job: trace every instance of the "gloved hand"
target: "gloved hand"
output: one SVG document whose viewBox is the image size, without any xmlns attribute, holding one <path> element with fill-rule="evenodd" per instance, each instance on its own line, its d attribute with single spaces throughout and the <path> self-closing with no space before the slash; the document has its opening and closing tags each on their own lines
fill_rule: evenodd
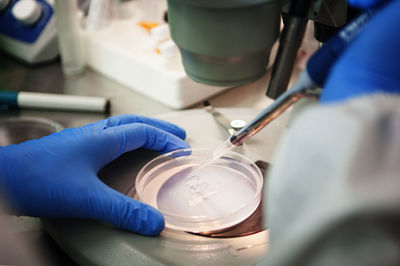
<svg viewBox="0 0 400 266">
<path fill-rule="evenodd" d="M 363 31 L 349 46 L 334 66 L 325 85 L 321 100 L 323 102 L 332 102 L 354 97 L 359 96 L 382 92 L 400 94 L 400 73 L 398 69 L 400 60 L 400 33 L 399 29 L 400 21 L 400 0 L 393 0 L 382 7 L 372 19 L 368 22 Z"/>
<path fill-rule="evenodd" d="M 4 191 L 8 200 L 20 214 L 41 217 L 73 217 L 97 219 L 108 222 L 124 229 L 147 235 L 158 235 L 164 227 L 164 220 L 162 216 L 156 209 L 136 201 L 108 187 L 98 179 L 97 174 L 101 168 L 124 153 L 141 147 L 161 152 L 165 152 L 188 147 L 187 143 L 183 141 L 186 134 L 182 128 L 161 120 L 131 115 L 122 115 L 77 128 L 72 128 L 35 140 L 0 148 L 0 190 Z"/>
<path fill-rule="evenodd" d="M 348 0 L 349 4 L 355 7 L 362 8 L 369 8 L 380 4 L 389 0 Z"/>
</svg>

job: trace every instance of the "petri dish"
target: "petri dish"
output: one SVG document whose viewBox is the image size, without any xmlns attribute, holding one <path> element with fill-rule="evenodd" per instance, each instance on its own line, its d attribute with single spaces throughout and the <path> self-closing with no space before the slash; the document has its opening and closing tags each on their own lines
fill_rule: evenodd
<svg viewBox="0 0 400 266">
<path fill-rule="evenodd" d="M 147 163 L 137 175 L 135 183 L 137 199 L 156 208 L 164 215 L 166 227 L 172 229 L 192 232 L 196 233 L 220 231 L 238 224 L 250 216 L 257 208 L 260 203 L 263 184 L 263 177 L 258 167 L 249 159 L 235 152 L 229 151 L 220 158 L 203 167 L 199 171 L 198 167 L 213 154 L 213 150 L 185 149 L 171 152 L 160 156 Z"/>
<path fill-rule="evenodd" d="M 13 118 L 0 119 L 0 146 L 7 146 L 7 145 L 20 143 L 28 140 L 37 139 L 51 134 L 62 130 L 63 126 L 54 121 L 45 118 L 33 117 L 17 117 Z"/>
</svg>

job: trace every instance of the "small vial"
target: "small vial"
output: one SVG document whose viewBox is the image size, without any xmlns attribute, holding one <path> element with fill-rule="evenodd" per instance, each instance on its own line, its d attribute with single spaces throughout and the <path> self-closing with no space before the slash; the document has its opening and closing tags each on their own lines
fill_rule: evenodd
<svg viewBox="0 0 400 266">
<path fill-rule="evenodd" d="M 79 74 L 83 72 L 85 63 L 84 52 L 84 44 L 83 33 L 79 23 L 77 1 L 75 0 L 56 0 L 55 3 L 56 23 L 57 27 L 58 41 L 62 64 L 62 69 L 64 74 L 69 76 Z"/>
</svg>

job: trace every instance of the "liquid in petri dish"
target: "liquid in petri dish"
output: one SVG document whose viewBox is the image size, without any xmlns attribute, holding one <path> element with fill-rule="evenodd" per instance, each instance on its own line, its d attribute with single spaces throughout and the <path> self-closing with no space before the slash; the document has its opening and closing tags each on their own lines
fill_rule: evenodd
<svg viewBox="0 0 400 266">
<path fill-rule="evenodd" d="M 190 172 L 198 165 L 184 166 L 174 168 L 164 172 L 155 180 L 153 184 L 148 184 L 147 188 L 144 192 L 144 198 L 151 199 L 148 203 L 156 207 L 162 212 L 180 216 L 194 216 L 212 218 L 222 217 L 231 213 L 249 203 L 254 197 L 256 189 L 251 183 L 245 175 L 234 169 L 224 166 L 220 166 L 216 164 L 210 164 L 195 172 L 196 176 L 188 177 Z"/>
</svg>

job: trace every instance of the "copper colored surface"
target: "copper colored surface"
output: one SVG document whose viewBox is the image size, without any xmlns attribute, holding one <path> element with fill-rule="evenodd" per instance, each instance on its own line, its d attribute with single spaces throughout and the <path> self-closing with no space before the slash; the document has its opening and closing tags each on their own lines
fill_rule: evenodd
<svg viewBox="0 0 400 266">
<path fill-rule="evenodd" d="M 213 232 L 193 233 L 193 234 L 207 237 L 218 238 L 228 238 L 245 236 L 257 233 L 266 229 L 268 229 L 264 226 L 263 207 L 263 195 L 264 191 L 263 189 L 261 201 L 258 207 L 252 215 L 242 222 L 232 227 L 217 232 Z M 254 163 L 260 168 L 260 169 L 263 174 L 264 178 L 264 182 L 266 182 L 266 173 L 268 169 L 269 164 L 263 161 L 258 161 Z"/>
</svg>

